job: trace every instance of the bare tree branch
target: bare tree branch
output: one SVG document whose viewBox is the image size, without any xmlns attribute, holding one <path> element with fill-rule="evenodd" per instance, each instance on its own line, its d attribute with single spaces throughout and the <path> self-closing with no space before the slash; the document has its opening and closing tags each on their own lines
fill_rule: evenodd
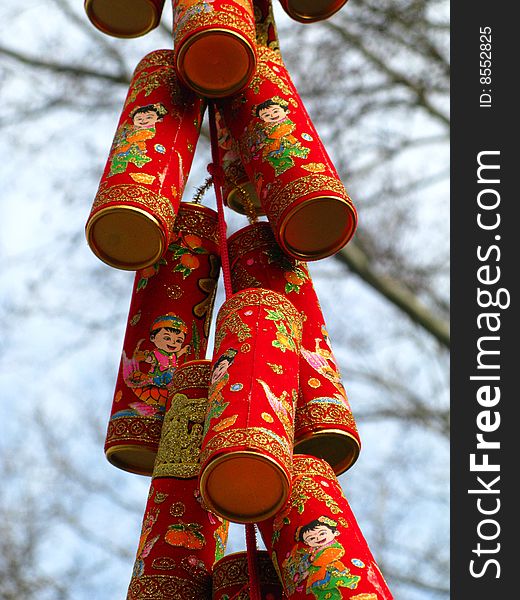
<svg viewBox="0 0 520 600">
<path fill-rule="evenodd" d="M 0 44 L 0 54 L 30 67 L 56 73 L 70 75 L 77 77 L 85 77 L 107 81 L 118 84 L 130 84 L 130 79 L 126 73 L 116 74 L 109 73 L 74 65 L 61 64 L 57 62 L 45 60 L 22 53 L 4 46 Z"/>
<path fill-rule="evenodd" d="M 410 319 L 435 337 L 446 348 L 450 348 L 450 341 L 449 324 L 445 321 L 434 316 L 419 300 L 415 295 L 411 293 L 398 282 L 388 276 L 376 273 L 372 268 L 369 258 L 360 248 L 354 239 L 349 244 L 337 253 L 334 257 L 348 266 L 350 270 L 356 274 L 404 312 Z"/>
</svg>

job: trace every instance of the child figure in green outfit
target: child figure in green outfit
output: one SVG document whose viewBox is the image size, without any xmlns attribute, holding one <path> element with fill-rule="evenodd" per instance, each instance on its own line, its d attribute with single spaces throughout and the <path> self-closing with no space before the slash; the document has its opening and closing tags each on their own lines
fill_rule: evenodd
<svg viewBox="0 0 520 600">
<path fill-rule="evenodd" d="M 133 124 L 124 123 L 116 133 L 112 147 L 110 174 L 112 175 L 125 172 L 130 163 L 140 168 L 145 164 L 152 160 L 147 154 L 146 142 L 156 136 L 156 124 L 162 121 L 163 117 L 167 114 L 167 110 L 161 103 L 157 103 L 135 108 L 129 115 Z"/>
<path fill-rule="evenodd" d="M 340 588 L 356 589 L 361 577 L 351 573 L 346 565 L 340 560 L 346 552 L 340 542 L 336 538 L 341 534 L 337 529 L 337 522 L 326 516 L 321 516 L 296 530 L 296 541 L 304 543 L 305 549 L 297 546 L 286 558 L 282 566 L 286 581 L 294 590 L 302 589 L 305 584 L 306 594 L 311 594 L 318 600 L 341 600 L 342 596 Z"/>
<path fill-rule="evenodd" d="M 288 101 L 278 97 L 273 97 L 257 105 L 255 109 L 255 115 L 260 119 L 261 123 L 255 123 L 253 133 L 253 140 L 251 151 L 253 158 L 261 152 L 262 159 L 267 161 L 274 169 L 277 176 L 295 165 L 293 157 L 307 158 L 310 150 L 302 145 L 293 134 L 297 126 L 289 119 Z"/>
</svg>

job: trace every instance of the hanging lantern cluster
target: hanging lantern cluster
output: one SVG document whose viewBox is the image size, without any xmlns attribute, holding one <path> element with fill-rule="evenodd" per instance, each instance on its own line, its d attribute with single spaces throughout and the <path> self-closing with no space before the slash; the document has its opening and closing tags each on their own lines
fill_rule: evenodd
<svg viewBox="0 0 520 600">
<path fill-rule="evenodd" d="M 281 58 L 271 0 L 173 0 L 172 49 L 155 50 L 144 57 L 135 69 L 86 228 L 87 243 L 97 257 L 110 266 L 135 272 L 126 331 L 105 442 L 105 457 L 118 468 L 152 478 L 127 599 L 245 600 L 307 599 L 391 600 L 391 595 L 336 478 L 353 466 L 360 452 L 360 439 L 307 263 L 333 255 L 353 238 L 358 216 Z M 105 34 L 129 38 L 143 35 L 159 24 L 165 0 L 85 0 L 85 10 L 92 23 Z M 211 175 L 192 201 L 182 200 L 206 110 L 210 129 L 212 163 L 207 167 Z M 332 16 L 347 0 L 280 0 L 284 10 L 295 20 L 310 23 Z M 229 523 L 245 524 L 247 551 L 225 555 Z M 225 207 L 247 217 L 249 224 L 227 238 Z M 208 349 L 218 282 L 221 272 L 226 296 L 215 317 L 213 347 Z M 201 205 L 202 195 L 213 184 L 218 210 Z M 256 548 L 256 531 L 261 534 L 266 550 Z"/>
</svg>

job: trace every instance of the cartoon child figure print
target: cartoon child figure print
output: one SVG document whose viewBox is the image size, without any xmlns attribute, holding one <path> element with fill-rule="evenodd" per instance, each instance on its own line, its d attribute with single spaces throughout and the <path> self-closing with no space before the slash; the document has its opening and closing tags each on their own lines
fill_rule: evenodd
<svg viewBox="0 0 520 600">
<path fill-rule="evenodd" d="M 181 318 L 171 313 L 167 313 L 156 318 L 150 328 L 149 340 L 155 347 L 151 350 L 142 350 L 141 346 L 145 339 L 139 340 L 130 360 L 123 351 L 123 377 L 125 382 L 134 392 L 141 402 L 137 404 L 131 404 L 132 408 L 141 414 L 153 414 L 158 411 L 164 412 L 169 387 L 180 358 L 191 351 L 190 345 L 185 345 L 187 326 Z M 149 366 L 147 372 L 141 366 L 141 362 Z"/>
<path fill-rule="evenodd" d="M 130 116 L 132 124 L 124 123 L 120 126 L 115 136 L 111 151 L 111 163 L 109 176 L 125 172 L 130 163 L 139 168 L 152 160 L 147 154 L 146 142 L 156 136 L 156 124 L 161 122 L 168 111 L 164 105 L 159 103 L 138 107 L 131 111 Z"/>
<path fill-rule="evenodd" d="M 257 105 L 254 109 L 254 114 L 260 121 L 253 125 L 251 152 L 253 158 L 257 158 L 260 153 L 262 160 L 266 160 L 274 169 L 277 177 L 295 165 L 293 157 L 307 158 L 310 149 L 303 146 L 293 134 L 296 128 L 295 123 L 290 120 L 288 116 L 289 112 L 288 108 L 289 102 L 276 96 Z"/>
<path fill-rule="evenodd" d="M 311 594 L 318 600 L 340 600 L 342 596 L 341 591 L 337 588 L 344 587 L 350 589 L 356 589 L 361 577 L 357 575 L 353 575 L 340 559 L 344 556 L 345 550 L 337 538 L 340 534 L 337 528 L 337 522 L 327 516 L 323 515 L 296 529 L 295 540 L 302 543 L 304 547 L 297 545 L 287 556 L 282 566 L 285 580 L 293 590 L 300 589 L 305 585 L 306 594 Z"/>
<path fill-rule="evenodd" d="M 204 436 L 209 429 L 211 420 L 220 416 L 229 404 L 229 402 L 225 402 L 222 391 L 225 388 L 229 381 L 228 369 L 233 363 L 238 351 L 233 348 L 229 348 L 216 360 L 213 366 L 208 394 L 208 410 L 206 414 Z"/>
</svg>

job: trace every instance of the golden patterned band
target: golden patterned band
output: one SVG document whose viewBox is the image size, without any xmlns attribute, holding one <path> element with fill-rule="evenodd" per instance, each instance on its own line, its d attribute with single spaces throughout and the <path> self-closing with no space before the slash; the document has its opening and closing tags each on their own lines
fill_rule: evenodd
<svg viewBox="0 0 520 600">
<path fill-rule="evenodd" d="M 299 341 L 301 337 L 302 318 L 300 313 L 289 300 L 280 294 L 270 290 L 259 288 L 250 288 L 236 293 L 226 300 L 222 305 L 217 316 L 216 328 L 219 329 L 227 318 L 233 315 L 239 310 L 248 306 L 267 306 L 272 309 L 277 309 L 281 311 L 287 319 L 292 320 Z"/>
<path fill-rule="evenodd" d="M 177 598 L 184 600 L 198 600 L 211 597 L 211 583 L 208 577 L 207 584 L 195 581 L 187 574 L 185 579 L 174 575 L 145 575 L 138 577 L 133 577 L 130 583 L 127 600 L 161 600 Z"/>
<path fill-rule="evenodd" d="M 210 379 L 211 369 L 211 360 L 204 360 L 202 361 L 192 361 L 184 363 L 174 372 L 171 383 L 171 395 L 184 390 L 192 388 L 208 388 Z"/>
<path fill-rule="evenodd" d="M 175 27 L 173 32 L 174 38 L 174 47 L 180 47 L 181 42 L 194 31 L 209 28 L 213 29 L 221 27 L 227 30 L 233 29 L 252 42 L 256 39 L 256 34 L 252 14 L 249 18 L 245 11 L 237 11 L 238 14 L 232 14 L 231 10 L 236 10 L 230 5 L 222 5 L 218 11 L 204 12 L 200 12 L 194 15 L 189 19 L 185 20 L 185 24 L 181 28 Z"/>
<path fill-rule="evenodd" d="M 333 425 L 337 428 L 345 427 L 352 431 L 357 431 L 357 427 L 352 413 L 347 407 L 329 403 L 318 403 L 320 404 L 307 403 L 302 406 L 298 405 L 296 413 L 295 424 L 295 428 L 296 432 L 309 427 L 314 429 L 317 425 Z"/>
<path fill-rule="evenodd" d="M 105 207 L 111 206 L 135 204 L 142 208 L 147 212 L 163 220 L 170 231 L 174 225 L 176 214 L 173 206 L 169 199 L 147 188 L 140 185 L 128 184 L 120 184 L 109 187 L 100 186 L 92 207 L 91 216 Z"/>
<path fill-rule="evenodd" d="M 162 422 L 156 418 L 146 417 L 121 417 L 109 421 L 105 445 L 108 446 L 123 441 L 134 440 L 139 442 L 139 444 L 156 444 L 160 438 Z"/>
<path fill-rule="evenodd" d="M 174 50 L 162 49 L 160 50 L 156 50 L 146 55 L 137 65 L 134 71 L 134 75 L 145 69 L 163 67 L 174 67 Z"/>
<path fill-rule="evenodd" d="M 208 207 L 199 204 L 187 202 L 181 202 L 178 214 L 174 226 L 174 230 L 197 235 L 218 245 L 219 243 L 218 218 L 217 212 Z"/>
<path fill-rule="evenodd" d="M 252 428 L 229 430 L 221 432 L 210 439 L 200 456 L 200 461 L 201 465 L 205 464 L 211 456 L 222 450 L 228 450 L 238 448 L 256 451 L 262 455 L 269 454 L 276 458 L 280 465 L 290 472 L 292 460 L 292 439 L 290 448 L 287 442 L 278 436 L 275 437 L 273 433 L 266 429 L 251 427 Z"/>
<path fill-rule="evenodd" d="M 262 46 L 257 47 L 258 60 L 261 62 L 266 62 L 268 61 L 273 62 L 280 66 L 285 67 L 283 60 L 279 51 L 270 48 L 262 45 Z"/>
<path fill-rule="evenodd" d="M 278 228 L 279 221 L 288 207 L 302 198 L 307 198 L 312 201 L 312 196 L 308 198 L 310 195 L 315 194 L 320 197 L 335 197 L 349 205 L 354 213 L 352 201 L 348 195 L 344 186 L 338 178 L 316 173 L 298 178 L 284 185 L 281 178 L 270 187 L 269 202 L 266 206 L 269 216 L 270 221 L 274 228 Z M 316 201 L 320 201 L 317 196 Z"/>
<path fill-rule="evenodd" d="M 238 552 L 227 556 L 217 562 L 214 567 L 213 576 L 213 593 L 217 592 L 235 585 L 244 585 L 249 583 L 250 579 L 248 571 L 248 565 L 247 554 L 244 552 Z M 272 561 L 266 551 L 258 551 L 258 576 L 261 584 L 274 585 L 281 585 Z"/>
<path fill-rule="evenodd" d="M 275 237 L 269 222 L 258 222 L 244 228 L 231 236 L 228 240 L 228 252 L 231 265 L 247 253 L 266 246 L 270 246 L 276 243 Z"/>
<path fill-rule="evenodd" d="M 202 442 L 204 422 L 208 403 L 207 398 L 189 398 L 184 394 L 176 393 L 172 398 L 170 407 L 165 416 L 161 434 L 160 442 L 156 458 L 152 478 L 165 477 L 189 478 L 196 477 L 199 472 L 199 463 L 200 447 Z"/>
<path fill-rule="evenodd" d="M 293 458 L 293 478 L 299 475 L 316 476 L 320 476 L 331 480 L 337 483 L 337 478 L 335 473 L 331 466 L 324 460 L 312 456 L 302 455 L 297 455 L 295 454 Z"/>
</svg>

